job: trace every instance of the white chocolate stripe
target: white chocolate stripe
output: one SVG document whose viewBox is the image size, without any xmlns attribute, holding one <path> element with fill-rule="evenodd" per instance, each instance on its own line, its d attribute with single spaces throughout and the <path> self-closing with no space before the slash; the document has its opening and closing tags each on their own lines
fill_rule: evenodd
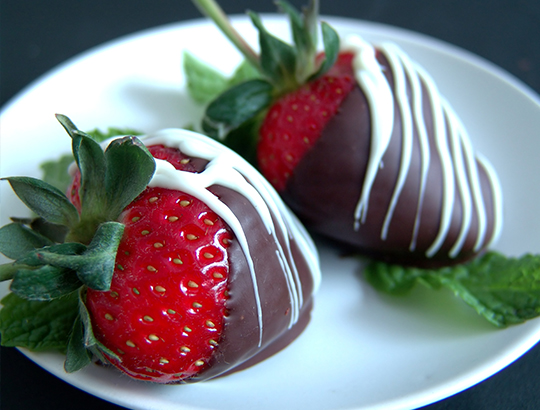
<svg viewBox="0 0 540 410">
<path fill-rule="evenodd" d="M 387 51 L 388 60 L 394 74 L 395 92 L 402 123 L 402 143 L 401 162 L 396 187 L 391 198 L 391 202 L 384 221 L 381 234 L 381 239 L 386 240 L 390 223 L 392 219 L 398 200 L 405 183 L 409 170 L 412 157 L 413 143 L 413 124 L 411 111 L 407 91 L 407 80 L 405 71 L 406 69 L 399 52 L 393 44 L 385 44 L 382 49 Z"/>
<path fill-rule="evenodd" d="M 431 163 L 430 145 L 423 115 L 423 86 L 425 87 L 433 121 L 433 142 L 441 164 L 442 182 L 442 201 L 440 221 L 436 237 L 426 251 L 426 257 L 432 257 L 440 250 L 448 235 L 456 202 L 454 193 L 459 192 L 462 208 L 461 224 L 458 235 L 449 252 L 449 257 L 456 257 L 462 249 L 472 226 L 473 207 L 477 215 L 478 225 L 474 248 L 475 252 L 497 238 L 502 226 L 502 195 L 499 182 L 492 167 L 484 160 L 476 157 L 466 131 L 451 107 L 440 95 L 431 77 L 420 67 L 415 64 L 395 44 L 383 44 L 377 47 L 388 60 L 394 79 L 394 91 L 386 80 L 382 69 L 375 58 L 376 48 L 356 35 L 345 40 L 341 49 L 355 52 L 353 67 L 358 84 L 366 96 L 369 105 L 372 131 L 370 152 L 364 181 L 354 216 L 354 227 L 357 231 L 367 218 L 367 210 L 373 184 L 381 165 L 381 160 L 389 145 L 394 123 L 393 94 L 401 117 L 402 125 L 401 141 L 402 149 L 398 177 L 381 231 L 381 239 L 386 240 L 390 224 L 409 169 L 412 155 L 413 129 L 417 131 L 421 162 L 420 188 L 413 231 L 409 250 L 414 251 L 416 247 L 429 167 Z M 493 234 L 487 239 L 487 215 L 477 168 L 480 163 L 484 165 L 493 191 L 493 205 L 495 213 Z M 411 90 L 410 99 L 407 93 L 407 81 Z"/>
<path fill-rule="evenodd" d="M 455 169 L 458 171 L 456 176 L 457 182 L 457 186 L 460 197 L 462 209 L 462 218 L 461 227 L 457 238 L 449 253 L 452 258 L 456 257 L 462 249 L 466 239 L 471 225 L 472 217 L 472 202 L 473 202 L 465 166 L 463 151 L 465 149 L 462 143 L 463 139 L 463 131 L 456 120 L 456 126 L 450 127 L 450 147 Z M 453 116 L 449 109 L 449 116 Z M 453 122 L 454 120 L 449 121 Z"/>
<path fill-rule="evenodd" d="M 203 201 L 227 223 L 234 233 L 246 257 L 252 279 L 259 326 L 259 347 L 263 339 L 263 312 L 255 270 L 246 235 L 238 219 L 229 208 L 207 189 L 212 185 L 224 186 L 241 194 L 250 202 L 258 213 L 266 227 L 268 234 L 276 237 L 276 255 L 282 267 L 289 292 L 291 304 L 291 316 L 290 327 L 298 321 L 300 309 L 303 304 L 302 288 L 297 268 L 292 256 L 291 243 L 293 237 L 313 274 L 314 293 L 320 282 L 320 273 L 316 248 L 305 230 L 284 204 L 279 196 L 266 180 L 252 167 L 239 156 L 216 142 L 199 134 L 184 130 L 169 129 L 160 131 L 152 135 L 141 138 L 146 145 L 154 145 L 161 144 L 180 149 L 184 154 L 210 161 L 202 173 L 194 173 L 177 170 L 166 161 L 156 160 L 156 171 L 149 185 L 180 190 Z M 278 230 L 285 243 L 285 250 L 277 240 Z"/>
<path fill-rule="evenodd" d="M 356 72 L 356 78 L 361 88 L 367 91 L 366 95 L 372 119 L 383 114 L 385 118 L 394 118 L 394 105 L 392 92 L 389 88 L 385 77 L 376 58 L 375 49 L 359 37 L 352 37 L 349 44 L 356 52 L 353 61 L 353 66 Z M 384 154 L 390 142 L 393 126 L 392 121 L 371 121 L 372 135 L 369 160 L 363 185 L 363 189 L 354 214 L 355 229 L 359 229 L 361 223 L 365 222 L 367 215 L 370 193 Z M 377 89 L 377 93 L 371 92 Z"/>
<path fill-rule="evenodd" d="M 501 234 L 503 223 L 503 199 L 502 188 L 496 174 L 495 170 L 489 161 L 482 155 L 478 153 L 477 160 L 486 172 L 491 185 L 492 200 L 494 208 L 494 216 L 493 233 L 485 246 L 490 247 L 497 239 Z"/>
</svg>

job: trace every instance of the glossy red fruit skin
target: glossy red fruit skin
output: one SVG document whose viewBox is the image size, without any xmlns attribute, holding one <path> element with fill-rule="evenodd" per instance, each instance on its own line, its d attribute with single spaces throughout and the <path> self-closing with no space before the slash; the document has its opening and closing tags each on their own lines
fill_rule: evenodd
<svg viewBox="0 0 540 410">
<path fill-rule="evenodd" d="M 343 101 L 355 86 L 355 81 L 352 66 L 353 53 L 344 52 L 339 54 L 336 63 L 328 72 L 319 78 L 304 85 L 296 91 L 286 94 L 277 100 L 270 108 L 260 128 L 259 134 L 260 138 L 257 149 L 257 158 L 260 169 L 263 174 L 279 192 L 283 191 L 289 178 L 299 161 L 318 139 L 329 120 L 338 112 Z"/>
<path fill-rule="evenodd" d="M 117 253 L 116 266 L 110 291 L 104 292 L 87 289 L 86 300 L 96 338 L 120 358 L 107 357 L 111 363 L 134 378 L 161 383 L 175 383 L 192 377 L 205 369 L 212 353 L 218 344 L 226 314 L 227 282 L 229 272 L 228 247 L 233 236 L 226 224 L 205 204 L 193 197 L 178 191 L 161 188 L 148 188 L 127 207 L 119 219 L 125 226 L 124 234 Z M 147 147 L 155 158 L 169 161 L 176 169 L 198 173 L 204 165 L 200 160 L 188 158 L 176 149 L 159 145 Z M 76 173 L 67 194 L 79 210 L 80 174 Z"/>
<path fill-rule="evenodd" d="M 126 227 L 116 260 L 117 264 L 110 291 L 106 292 L 87 290 L 87 306 L 91 315 L 94 332 L 99 341 L 121 358 L 121 362 L 109 357 L 112 363 L 133 377 L 161 383 L 169 383 L 191 377 L 204 369 L 213 350 L 218 344 L 223 325 L 229 268 L 227 248 L 232 236 L 224 222 L 203 203 L 192 197 L 177 191 L 160 188 L 147 188 L 125 211 L 120 220 Z"/>
</svg>

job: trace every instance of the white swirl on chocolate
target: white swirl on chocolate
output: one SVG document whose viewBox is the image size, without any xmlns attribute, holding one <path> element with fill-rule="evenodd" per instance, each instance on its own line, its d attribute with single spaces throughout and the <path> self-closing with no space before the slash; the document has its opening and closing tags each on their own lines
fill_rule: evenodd
<svg viewBox="0 0 540 410">
<path fill-rule="evenodd" d="M 456 257 L 462 249 L 471 227 L 473 208 L 477 216 L 477 231 L 474 251 L 490 245 L 499 235 L 502 227 L 502 195 L 499 182 L 493 169 L 485 159 L 475 154 L 466 130 L 448 103 L 440 95 L 431 77 L 420 67 L 411 61 L 407 55 L 395 44 L 385 43 L 375 46 L 354 35 L 345 40 L 341 49 L 354 52 L 353 67 L 358 84 L 366 96 L 369 106 L 371 121 L 371 148 L 364 181 L 354 216 L 355 230 L 359 230 L 367 218 L 367 206 L 375 178 L 382 164 L 382 158 L 390 142 L 394 126 L 394 109 L 398 110 L 402 122 L 401 141 L 402 150 L 398 177 L 381 231 L 381 239 L 386 240 L 390 223 L 410 168 L 415 130 L 417 136 L 421 160 L 420 184 L 416 216 L 409 249 L 415 251 L 429 166 L 431 161 L 429 133 L 424 120 L 423 105 L 423 93 L 427 92 L 433 123 L 433 142 L 442 167 L 442 200 L 440 221 L 436 237 L 425 252 L 427 257 L 431 257 L 437 253 L 444 243 L 450 230 L 456 191 L 461 199 L 462 215 L 459 233 L 449 252 L 451 258 Z M 484 203 L 478 169 L 480 165 L 488 176 L 493 199 L 494 217 L 492 232 L 488 239 L 487 211 Z M 381 66 L 377 60 L 377 51 L 381 52 L 389 63 L 394 81 L 394 90 L 390 85 Z"/>
<path fill-rule="evenodd" d="M 211 185 L 220 185 L 243 195 L 257 211 L 269 234 L 277 238 L 278 233 L 285 239 L 285 250 L 276 239 L 276 257 L 283 269 L 290 297 L 291 311 L 289 329 L 299 320 L 299 313 L 304 301 L 299 274 L 293 258 L 290 243 L 293 239 L 299 247 L 312 273 L 315 292 L 320 282 L 320 274 L 316 249 L 310 237 L 296 218 L 286 207 L 279 196 L 266 180 L 248 163 L 238 155 L 212 139 L 190 131 L 178 129 L 166 129 L 141 138 L 145 145 L 163 145 L 179 149 L 185 155 L 210 161 L 201 173 L 195 173 L 177 170 L 168 162 L 156 158 L 156 170 L 149 186 L 180 190 L 199 199 L 205 203 L 225 221 L 234 233 L 245 255 L 250 271 L 258 316 L 259 330 L 259 348 L 262 344 L 263 332 L 263 309 L 259 294 L 258 283 L 247 237 L 237 217 L 230 208 L 208 189 Z"/>
</svg>

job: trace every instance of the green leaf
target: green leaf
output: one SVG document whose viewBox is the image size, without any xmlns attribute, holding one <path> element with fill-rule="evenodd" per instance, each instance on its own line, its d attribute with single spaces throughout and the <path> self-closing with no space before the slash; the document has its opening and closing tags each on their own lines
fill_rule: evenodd
<svg viewBox="0 0 540 410">
<path fill-rule="evenodd" d="M 28 252 L 36 248 L 52 245 L 52 241 L 45 237 L 33 231 L 24 225 L 17 223 L 11 223 L 0 228 L 0 252 L 10 259 L 18 259 L 24 256 Z"/>
<path fill-rule="evenodd" d="M 261 68 L 264 74 L 269 80 L 273 84 L 281 91 L 297 88 L 297 84 L 295 76 L 296 70 L 296 53 L 293 47 L 280 39 L 270 34 L 263 25 L 259 16 L 255 13 L 249 12 L 252 21 L 259 31 L 259 42 L 261 51 L 260 60 Z"/>
<path fill-rule="evenodd" d="M 106 220 L 116 220 L 125 207 L 135 199 L 146 187 L 150 181 L 155 171 L 155 160 L 146 147 L 136 137 L 126 137 L 113 140 L 105 152 L 106 171 L 105 180 L 105 186 L 107 211 Z"/>
<path fill-rule="evenodd" d="M 75 272 L 69 269 L 56 267 L 54 266 L 46 265 L 35 269 L 19 269 L 14 276 L 10 288 L 11 291 L 21 297 L 30 300 L 49 301 L 66 295 L 78 289 L 82 284 Z"/>
<path fill-rule="evenodd" d="M 370 263 L 365 270 L 367 280 L 378 290 L 393 294 L 403 294 L 414 287 L 415 283 L 421 283 L 433 289 L 444 287 L 449 288 L 454 294 L 476 310 L 481 315 L 495 326 L 502 327 L 523 322 L 529 319 L 540 316 L 540 255 L 525 255 L 519 258 L 509 258 L 495 252 L 490 252 L 466 264 L 432 270 L 403 267 L 376 262 Z"/>
<path fill-rule="evenodd" d="M 65 257 L 71 257 L 83 254 L 87 249 L 86 245 L 74 242 L 66 242 L 68 243 L 56 244 L 27 252 L 23 257 L 17 259 L 16 263 L 18 264 L 37 267 L 49 264 L 54 266 L 70 268 L 72 267 L 67 262 L 63 262 Z"/>
<path fill-rule="evenodd" d="M 13 293 L 8 294 L 1 302 L 4 306 L 0 311 L 0 323 L 1 345 L 10 347 L 17 346 L 27 348 L 34 351 L 53 350 L 65 351 L 74 320 L 78 313 L 78 297 L 76 291 L 67 296 L 47 302 L 26 300 L 21 298 Z"/>
<path fill-rule="evenodd" d="M 101 215 L 106 212 L 107 208 L 106 203 L 105 180 L 106 176 L 106 165 L 105 156 L 101 146 L 90 137 L 80 132 L 79 144 L 77 149 L 78 153 L 77 161 L 81 175 L 81 183 L 79 193 L 81 204 L 81 215 L 87 217 L 90 215 Z"/>
<path fill-rule="evenodd" d="M 68 171 L 69 166 L 74 162 L 73 154 L 65 154 L 58 159 L 44 162 L 39 166 L 43 172 L 42 180 L 50 184 L 65 193 L 71 181 L 71 176 Z"/>
<path fill-rule="evenodd" d="M 69 226 L 73 226 L 79 221 L 79 215 L 76 209 L 62 192 L 53 186 L 38 179 L 27 177 L 9 177 L 4 179 L 8 180 L 13 189 L 19 198 L 34 212 L 48 221 L 52 223 Z"/>
<path fill-rule="evenodd" d="M 367 266 L 364 271 L 365 278 L 373 287 L 379 291 L 394 295 L 402 295 L 406 294 L 416 286 L 418 279 L 427 274 L 422 270 L 418 269 L 408 268 L 398 265 L 387 264 L 379 261 L 372 261 Z"/>
<path fill-rule="evenodd" d="M 50 265 L 55 267 L 73 270 L 84 284 L 95 290 L 109 290 L 114 271 L 116 255 L 123 233 L 124 225 L 117 222 L 107 222 L 100 225 L 88 247 L 82 244 L 71 242 L 39 249 L 29 253 L 24 257 L 18 260 L 17 263 L 32 266 Z"/>
<path fill-rule="evenodd" d="M 186 81 L 187 89 L 190 95 L 197 103 L 206 104 L 215 98 L 227 88 L 229 84 L 227 78 L 209 65 L 194 57 L 191 53 L 184 51 L 183 56 L 183 69 L 186 76 Z"/>
<path fill-rule="evenodd" d="M 105 291 L 110 289 L 110 284 L 113 276 L 117 251 L 124 231 L 124 225 L 117 222 L 106 222 L 99 227 L 92 241 L 85 252 L 80 259 L 76 271 L 81 281 L 89 287 L 95 290 Z"/>
<path fill-rule="evenodd" d="M 109 357 L 113 358 L 120 362 L 123 360 L 114 352 L 109 349 L 105 346 L 96 338 L 94 334 L 90 315 L 85 304 L 85 290 L 83 286 L 79 292 L 79 316 L 84 328 L 83 341 L 84 346 L 88 349 L 103 362 L 108 361 L 103 354 L 104 352 Z"/>
<path fill-rule="evenodd" d="M 311 1 L 308 7 L 304 10 L 302 16 L 298 10 L 286 1 L 279 1 L 277 4 L 281 10 L 285 12 L 289 17 L 293 40 L 296 48 L 297 57 L 296 66 L 296 78 L 299 84 L 304 83 L 313 72 L 315 68 L 316 49 L 318 38 L 317 34 L 318 12 L 318 1 Z"/>
<path fill-rule="evenodd" d="M 81 181 L 79 191 L 79 195 L 81 202 L 81 214 L 84 214 L 87 219 L 96 219 L 100 220 L 100 216 L 105 212 L 106 208 L 104 187 L 105 183 L 106 166 L 104 153 L 101 147 L 92 137 L 81 131 L 74 124 L 68 117 L 58 113 L 56 116 L 58 120 L 68 133 L 72 139 L 72 151 L 81 175 Z"/>
<path fill-rule="evenodd" d="M 0 265 L 0 282 L 4 281 L 11 280 L 15 274 L 20 268 L 21 267 L 17 266 L 13 263 L 6 263 Z"/>
<path fill-rule="evenodd" d="M 53 224 L 49 222 L 42 218 L 34 218 L 29 225 L 32 230 L 37 233 L 49 239 L 54 242 L 59 243 L 64 242 L 66 235 L 70 229 L 64 225 Z"/>
<path fill-rule="evenodd" d="M 268 107 L 272 100 L 272 85 L 264 80 L 255 79 L 247 82 L 242 83 L 228 90 L 222 94 L 208 106 L 203 121 L 203 130 L 210 136 L 218 140 L 223 140 L 228 133 L 248 120 L 253 118 L 264 109 Z"/>
<path fill-rule="evenodd" d="M 73 373 L 83 368 L 91 363 L 92 356 L 90 352 L 84 344 L 84 327 L 79 315 L 75 320 L 68 344 L 67 348 L 66 359 L 64 364 L 64 368 L 67 373 Z"/>
<path fill-rule="evenodd" d="M 260 74 L 258 70 L 251 64 L 246 60 L 243 60 L 240 64 L 236 69 L 230 79 L 228 80 L 226 89 L 239 84 L 251 80 L 260 78 Z M 219 94 L 219 93 L 214 96 L 215 99 Z"/>
<path fill-rule="evenodd" d="M 137 130 L 129 128 L 110 127 L 103 131 L 97 128 L 86 132 L 86 134 L 93 138 L 96 142 L 100 143 L 106 140 L 114 137 L 127 136 L 138 136 L 144 134 Z"/>
<path fill-rule="evenodd" d="M 264 111 L 240 125 L 239 127 L 234 129 L 229 132 L 224 140 L 221 140 L 221 143 L 233 150 L 243 157 L 246 161 L 250 162 L 253 166 L 257 166 L 257 154 L 258 132 Z"/>
<path fill-rule="evenodd" d="M 340 41 L 339 37 L 337 33 L 331 26 L 324 22 L 322 22 L 321 25 L 322 35 L 325 53 L 324 59 L 318 69 L 309 79 L 309 82 L 319 77 L 325 73 L 334 65 L 338 55 L 340 46 Z"/>
<path fill-rule="evenodd" d="M 497 326 L 501 327 L 522 322 L 540 315 L 540 256 L 525 255 L 520 258 L 509 258 L 497 253 L 490 253 L 466 265 L 468 269 L 463 269 L 442 278 L 442 284 L 449 288 L 488 320 Z"/>
</svg>

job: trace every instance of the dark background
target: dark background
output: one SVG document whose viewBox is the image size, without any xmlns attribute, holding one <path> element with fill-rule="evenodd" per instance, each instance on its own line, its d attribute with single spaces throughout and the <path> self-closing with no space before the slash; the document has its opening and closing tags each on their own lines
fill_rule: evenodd
<svg viewBox="0 0 540 410">
<path fill-rule="evenodd" d="M 30 83 L 53 67 L 87 49 L 123 35 L 165 24 L 200 17 L 199 11 L 187 0 L 46 0 L 0 0 L 0 106 L 4 104 Z M 321 14 L 357 18 L 397 26 L 426 34 L 458 46 L 477 54 L 507 70 L 536 91 L 540 93 L 540 0 L 322 0 Z M 57 379 L 34 364 L 14 349 L 1 348 L 0 410 L 48 409 L 109 410 L 121 408 L 89 395 Z M 540 344 L 516 362 L 487 380 L 457 395 L 424 408 L 426 410 L 466 409 L 483 410 L 540 409 Z M 275 12 L 272 0 L 222 0 L 221 5 L 230 14 L 241 14 L 248 8 L 262 12 Z M 293 4 L 300 7 L 305 1 L 293 0 Z"/>
</svg>

